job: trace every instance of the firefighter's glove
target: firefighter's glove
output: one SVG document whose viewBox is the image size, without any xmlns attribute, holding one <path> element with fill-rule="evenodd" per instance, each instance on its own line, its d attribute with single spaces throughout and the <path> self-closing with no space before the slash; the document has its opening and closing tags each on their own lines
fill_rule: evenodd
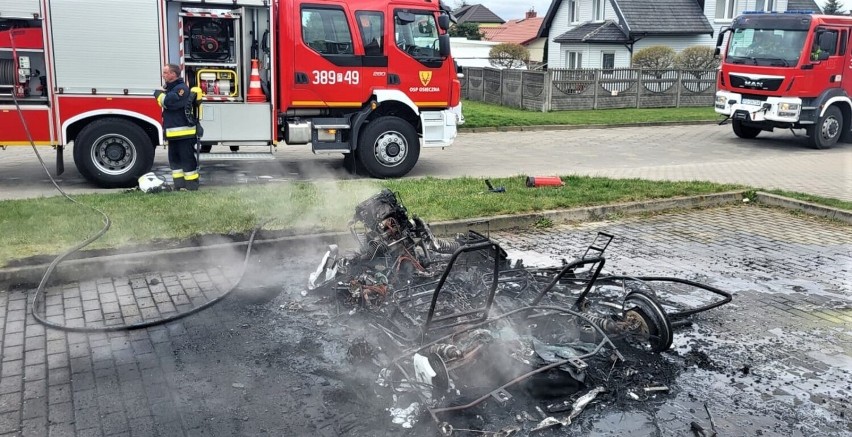
<svg viewBox="0 0 852 437">
<path fill-rule="evenodd" d="M 155 90 L 153 94 L 157 101 L 160 107 L 164 107 L 164 102 L 166 95 L 165 91 L 161 90 Z"/>
</svg>

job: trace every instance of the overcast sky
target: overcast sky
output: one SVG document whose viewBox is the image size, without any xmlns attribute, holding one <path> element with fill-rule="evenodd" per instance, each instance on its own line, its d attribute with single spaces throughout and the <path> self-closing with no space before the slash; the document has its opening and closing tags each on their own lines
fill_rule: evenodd
<svg viewBox="0 0 852 437">
<path fill-rule="evenodd" d="M 537 12 L 540 17 L 546 14 L 551 2 L 550 0 L 467 0 L 467 4 L 483 4 L 504 20 L 523 18 L 525 13 L 532 7 Z M 454 8 L 461 4 L 461 0 L 445 0 L 445 2 Z M 842 0 L 841 3 L 844 4 L 844 9 L 848 11 L 852 6 L 852 0 Z M 825 0 L 816 0 L 820 6 L 824 5 Z"/>
</svg>

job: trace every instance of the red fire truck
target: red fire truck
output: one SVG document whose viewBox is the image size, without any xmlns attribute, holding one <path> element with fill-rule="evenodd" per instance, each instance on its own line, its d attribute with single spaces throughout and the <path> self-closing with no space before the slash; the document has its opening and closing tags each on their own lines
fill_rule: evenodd
<svg viewBox="0 0 852 437">
<path fill-rule="evenodd" d="M 163 143 L 160 110 L 151 92 L 161 86 L 160 70 L 166 62 L 179 64 L 189 85 L 204 89 L 202 150 L 207 151 L 214 147 L 245 151 L 257 145 L 270 153 L 279 145 L 310 145 L 314 153 L 343 153 L 348 164 L 359 166 L 375 177 L 400 177 L 411 171 L 423 147 L 444 147 L 452 145 L 461 119 L 459 82 L 449 46 L 449 11 L 437 0 L 176 0 L 0 0 L 0 146 L 28 146 L 27 126 L 36 145 L 53 146 L 57 151 L 57 166 L 61 171 L 63 149 L 71 143 L 76 166 L 88 180 L 105 187 L 130 186 L 152 167 L 156 145 Z"/>
<path fill-rule="evenodd" d="M 806 129 L 810 146 L 819 149 L 831 147 L 839 141 L 852 142 L 852 74 L 847 72 L 852 66 L 849 41 L 852 36 L 852 18 L 843 16 L 816 15 L 806 11 L 790 11 L 786 13 L 746 13 L 734 19 L 730 28 L 722 30 L 717 41 L 717 53 L 727 33 L 727 47 L 718 78 L 715 111 L 731 118 L 734 133 L 741 138 L 754 138 L 762 131 L 771 131 L 775 128 Z"/>
</svg>

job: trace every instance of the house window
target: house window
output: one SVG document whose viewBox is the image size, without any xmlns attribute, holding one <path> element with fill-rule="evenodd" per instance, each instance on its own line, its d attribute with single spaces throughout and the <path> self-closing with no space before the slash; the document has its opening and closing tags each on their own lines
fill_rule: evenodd
<svg viewBox="0 0 852 437">
<path fill-rule="evenodd" d="M 593 0 L 593 21 L 603 21 L 605 17 L 605 0 Z"/>
<path fill-rule="evenodd" d="M 756 10 L 769 12 L 774 10 L 775 4 L 774 5 L 774 0 L 756 0 L 755 8 Z"/>
<path fill-rule="evenodd" d="M 567 52 L 567 68 L 572 69 L 578 69 L 582 68 L 582 52 Z"/>
<path fill-rule="evenodd" d="M 579 18 L 579 6 L 577 0 L 569 0 L 569 18 L 571 23 L 575 23 L 580 21 Z"/>
<path fill-rule="evenodd" d="M 602 55 L 602 69 L 607 70 L 611 70 L 614 68 L 615 58 L 615 53 L 609 52 L 603 52 Z"/>
<path fill-rule="evenodd" d="M 716 0 L 716 8 L 715 19 L 724 20 L 732 19 L 744 9 L 740 5 L 746 0 Z M 763 0 L 766 1 L 774 1 L 772 0 Z"/>
</svg>

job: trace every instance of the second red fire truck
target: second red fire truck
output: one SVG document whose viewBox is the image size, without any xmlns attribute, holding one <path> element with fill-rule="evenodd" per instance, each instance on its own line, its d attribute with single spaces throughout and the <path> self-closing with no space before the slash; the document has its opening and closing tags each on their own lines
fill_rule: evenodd
<svg viewBox="0 0 852 437">
<path fill-rule="evenodd" d="M 736 18 L 729 29 L 725 29 L 718 37 L 717 46 L 721 48 L 725 35 L 729 33 L 725 54 L 718 77 L 715 111 L 730 118 L 736 135 L 742 138 L 754 138 L 764 131 L 771 131 L 775 128 L 806 129 L 810 146 L 819 149 L 831 147 L 839 141 L 852 142 L 852 46 L 852 18 L 844 16 L 819 15 L 804 11 L 790 11 L 786 13 L 746 13 Z"/>
<path fill-rule="evenodd" d="M 104 187 L 129 186 L 151 169 L 156 146 L 163 142 L 159 108 L 150 93 L 161 86 L 160 69 L 167 62 L 180 64 L 188 84 L 205 90 L 202 124 L 204 130 L 203 149 L 266 147 L 270 151 L 279 144 L 310 145 L 314 153 L 343 153 L 347 163 L 361 167 L 374 177 L 398 177 L 407 174 L 416 164 L 422 147 L 445 147 L 453 144 L 460 120 L 460 86 L 448 43 L 449 11 L 437 0 L 195 0 L 0 0 L 0 146 L 28 146 L 27 126 L 35 144 L 57 148 L 57 164 L 61 169 L 63 148 L 72 143 L 75 165 L 86 178 Z"/>
</svg>

